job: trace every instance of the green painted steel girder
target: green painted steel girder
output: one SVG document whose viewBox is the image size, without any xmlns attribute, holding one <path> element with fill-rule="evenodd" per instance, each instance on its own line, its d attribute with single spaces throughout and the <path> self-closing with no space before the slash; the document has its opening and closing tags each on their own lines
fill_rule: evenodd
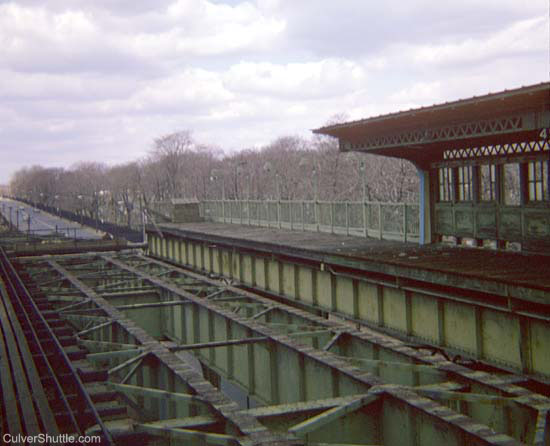
<svg viewBox="0 0 550 446">
<path fill-rule="evenodd" d="M 145 351 L 138 355 L 108 370 L 108 374 L 111 375 L 131 365 L 137 361 L 141 360 L 145 357 L 151 353 L 149 351 Z"/>
<path fill-rule="evenodd" d="M 159 389 L 117 383 L 111 382 L 106 382 L 107 385 L 114 389 L 131 395 L 140 396 L 147 396 L 172 401 L 182 401 L 190 403 L 205 403 L 204 399 L 196 395 L 167 391 Z"/>
<path fill-rule="evenodd" d="M 194 440 L 203 442 L 203 444 L 208 444 L 224 446 L 234 446 L 238 444 L 238 440 L 234 436 L 222 434 L 208 433 L 201 431 L 186 429 L 173 428 L 161 426 L 153 426 L 146 424 L 139 424 L 135 426 L 136 432 L 145 432 L 153 435 L 160 436 L 173 440 L 181 440 L 190 441 Z"/>
<path fill-rule="evenodd" d="M 428 364 L 416 364 L 403 362 L 389 361 L 383 360 L 352 357 L 337 355 L 339 358 L 354 361 L 374 367 L 378 367 L 403 368 L 412 371 L 419 371 L 424 372 L 444 375 L 446 373 L 443 371 L 438 369 L 437 366 Z"/>
<path fill-rule="evenodd" d="M 192 302 L 185 300 L 175 300 L 171 301 L 154 302 L 146 303 L 132 304 L 116 306 L 117 310 L 129 310 L 145 308 L 153 308 L 167 306 L 172 306 L 189 304 Z"/>
<path fill-rule="evenodd" d="M 81 336 L 89 333 L 103 328 L 115 323 L 117 321 L 111 320 L 104 322 L 94 326 L 90 328 L 85 329 L 75 334 L 80 337 Z"/>
<path fill-rule="evenodd" d="M 201 415 L 201 416 L 186 417 L 169 419 L 164 419 L 159 421 L 143 424 L 140 425 L 155 428 L 162 427 L 171 429 L 178 428 L 182 429 L 206 426 L 218 423 L 223 420 L 218 419 L 212 416 Z"/>
<path fill-rule="evenodd" d="M 380 398 L 380 395 L 376 394 L 362 397 L 343 405 L 330 409 L 293 426 L 288 431 L 300 437 L 302 437 L 309 433 L 314 431 L 342 417 L 376 401 Z"/>
<path fill-rule="evenodd" d="M 232 346 L 250 344 L 269 341 L 269 337 L 250 337 L 252 338 L 237 339 L 233 339 L 221 341 L 217 341 L 200 343 L 192 344 L 180 345 L 172 347 L 169 347 L 169 350 L 174 352 L 178 351 L 193 350 L 200 349 Z"/>
<path fill-rule="evenodd" d="M 141 353 L 143 349 L 137 348 L 138 349 L 118 350 L 103 352 L 91 353 L 86 356 L 87 360 L 99 361 L 108 360 L 121 357 L 124 358 L 128 357 L 133 358 L 137 354 Z"/>
</svg>

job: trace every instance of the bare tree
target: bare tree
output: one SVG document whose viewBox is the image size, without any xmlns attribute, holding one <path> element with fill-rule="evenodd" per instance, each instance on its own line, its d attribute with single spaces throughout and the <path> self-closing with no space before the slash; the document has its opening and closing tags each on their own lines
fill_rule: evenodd
<svg viewBox="0 0 550 446">
<path fill-rule="evenodd" d="M 178 132 L 162 136 L 154 140 L 154 146 L 152 152 L 152 159 L 157 162 L 161 172 L 165 175 L 159 183 L 164 185 L 168 197 L 177 197 L 181 191 L 181 187 L 182 179 L 181 175 L 184 165 L 184 155 L 194 147 L 194 143 L 190 131 L 184 130 Z"/>
<path fill-rule="evenodd" d="M 132 216 L 138 207 L 139 200 L 141 199 L 141 168 L 137 162 L 133 162 L 113 167 L 109 171 L 109 192 L 105 198 L 111 202 L 109 203 L 113 213 L 112 219 L 118 222 L 118 214 L 122 209 L 126 219 L 126 225 L 130 227 L 132 224 Z"/>
<path fill-rule="evenodd" d="M 142 160 L 108 168 L 102 163 L 84 162 L 66 169 L 36 166 L 21 169 L 14 174 L 10 186 L 15 195 L 35 201 L 82 213 L 97 219 L 101 209 L 110 208 L 107 216 L 105 209 L 101 215 L 114 221 L 122 206 L 126 224 L 131 225 L 140 196 L 147 202 L 162 201 L 176 197 L 203 199 L 221 198 L 223 189 L 228 199 L 313 199 L 341 201 L 352 200 L 406 202 L 418 200 L 418 182 L 415 168 L 407 161 L 354 152 L 345 154 L 339 151 L 337 142 L 334 138 L 317 135 L 309 139 L 296 136 L 282 136 L 262 148 L 248 149 L 223 156 L 221 149 L 196 143 L 187 129 L 157 138 L 148 157 Z M 336 116 L 333 122 L 339 122 L 344 118 Z"/>
</svg>

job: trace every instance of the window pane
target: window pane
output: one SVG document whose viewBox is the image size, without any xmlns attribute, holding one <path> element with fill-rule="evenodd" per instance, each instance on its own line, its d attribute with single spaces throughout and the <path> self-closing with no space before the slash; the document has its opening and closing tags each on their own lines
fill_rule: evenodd
<svg viewBox="0 0 550 446">
<path fill-rule="evenodd" d="M 548 200 L 548 161 L 534 161 L 528 163 L 528 176 L 527 180 L 528 184 L 528 195 L 529 201 L 537 201 Z"/>
<path fill-rule="evenodd" d="M 496 165 L 482 165 L 480 168 L 480 199 L 483 201 L 492 201 L 496 200 Z"/>
<path fill-rule="evenodd" d="M 509 205 L 515 206 L 520 205 L 520 191 L 519 168 L 519 164 L 516 163 L 512 164 L 504 164 L 504 204 Z"/>
<path fill-rule="evenodd" d="M 439 201 L 451 201 L 453 192 L 453 185 L 452 168 L 439 168 Z"/>
</svg>

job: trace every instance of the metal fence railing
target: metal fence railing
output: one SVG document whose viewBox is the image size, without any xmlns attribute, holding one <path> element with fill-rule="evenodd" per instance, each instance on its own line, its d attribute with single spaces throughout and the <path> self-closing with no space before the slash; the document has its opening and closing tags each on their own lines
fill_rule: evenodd
<svg viewBox="0 0 550 446">
<path fill-rule="evenodd" d="M 32 202 L 21 198 L 14 198 L 14 199 L 22 202 L 62 218 L 68 220 L 111 234 L 116 238 L 122 238 L 132 242 L 143 242 L 143 235 L 142 226 L 136 225 L 130 227 L 116 224 L 97 218 L 92 218 L 82 214 L 78 214 L 70 211 Z M 70 238 L 73 228 L 66 235 Z"/>
<path fill-rule="evenodd" d="M 206 221 L 211 221 L 281 228 L 373 237 L 381 239 L 409 241 L 419 241 L 419 205 L 407 203 L 353 202 L 292 201 L 286 200 L 277 201 L 241 200 L 209 200 L 201 202 L 201 215 Z"/>
</svg>

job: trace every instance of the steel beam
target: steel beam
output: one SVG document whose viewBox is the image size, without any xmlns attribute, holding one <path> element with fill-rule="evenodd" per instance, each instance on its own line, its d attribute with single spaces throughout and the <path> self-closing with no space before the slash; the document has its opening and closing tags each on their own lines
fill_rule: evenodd
<svg viewBox="0 0 550 446">
<path fill-rule="evenodd" d="M 267 434 L 281 445 L 287 444 L 283 436 L 269 431 L 251 416 L 241 414 L 237 415 L 237 406 L 235 405 L 187 365 L 181 365 L 181 359 L 177 359 L 168 349 L 130 321 L 119 311 L 92 289 L 80 281 L 68 270 L 55 261 L 48 260 L 49 265 L 56 271 L 67 277 L 71 284 L 88 297 L 105 312 L 108 317 L 116 319 L 118 324 L 131 334 L 138 342 L 151 348 L 151 352 L 158 360 L 172 371 L 188 388 L 196 393 L 198 398 L 202 398 L 205 404 L 229 424 L 233 425 L 243 433 L 243 442 L 251 441 L 260 444 Z M 143 379 L 139 372 L 141 368 L 137 366 L 142 361 L 136 361 L 137 379 L 139 385 L 143 384 Z M 236 444 L 243 444 L 239 438 Z"/>
<path fill-rule="evenodd" d="M 196 395 L 180 393 L 145 387 L 124 384 L 120 384 L 109 381 L 105 384 L 118 391 L 132 395 L 147 396 L 172 401 L 181 401 L 189 403 L 205 404 L 207 401 Z"/>
<path fill-rule="evenodd" d="M 108 360 L 118 358 L 123 358 L 127 357 L 134 358 L 138 354 L 142 352 L 142 349 L 138 348 L 137 349 L 119 350 L 115 350 L 111 351 L 103 352 L 90 353 L 86 355 L 87 360 L 99 361 Z"/>
<path fill-rule="evenodd" d="M 172 301 L 166 301 L 146 303 L 132 304 L 125 305 L 121 305 L 114 307 L 120 310 L 130 310 L 146 308 L 155 308 L 167 306 L 172 306 L 189 304 L 189 301 L 181 300 L 176 300 Z"/>
<path fill-rule="evenodd" d="M 301 437 L 322 427 L 342 417 L 376 401 L 381 397 L 375 394 L 376 395 L 368 395 L 357 399 L 353 401 L 328 410 L 295 425 L 287 430 L 291 433 Z"/>
<path fill-rule="evenodd" d="M 143 352 L 135 356 L 108 370 L 108 374 L 110 375 L 114 374 L 123 369 L 131 365 L 137 361 L 139 361 L 146 357 L 146 356 L 150 354 L 150 351 L 143 351 Z"/>
<path fill-rule="evenodd" d="M 205 444 L 211 444 L 223 446 L 235 446 L 239 441 L 233 436 L 222 434 L 209 433 L 201 431 L 166 427 L 160 425 L 140 424 L 135 425 L 135 432 L 142 432 L 161 437 L 166 438 L 172 441 L 197 441 L 202 442 Z"/>
<path fill-rule="evenodd" d="M 269 340 L 269 338 L 264 336 L 262 337 L 254 337 L 242 339 L 231 339 L 223 341 L 216 341 L 200 343 L 192 344 L 180 345 L 169 347 L 169 350 L 174 352 L 179 351 L 194 350 L 199 349 L 212 348 L 251 344 L 261 342 L 265 342 Z"/>
</svg>

